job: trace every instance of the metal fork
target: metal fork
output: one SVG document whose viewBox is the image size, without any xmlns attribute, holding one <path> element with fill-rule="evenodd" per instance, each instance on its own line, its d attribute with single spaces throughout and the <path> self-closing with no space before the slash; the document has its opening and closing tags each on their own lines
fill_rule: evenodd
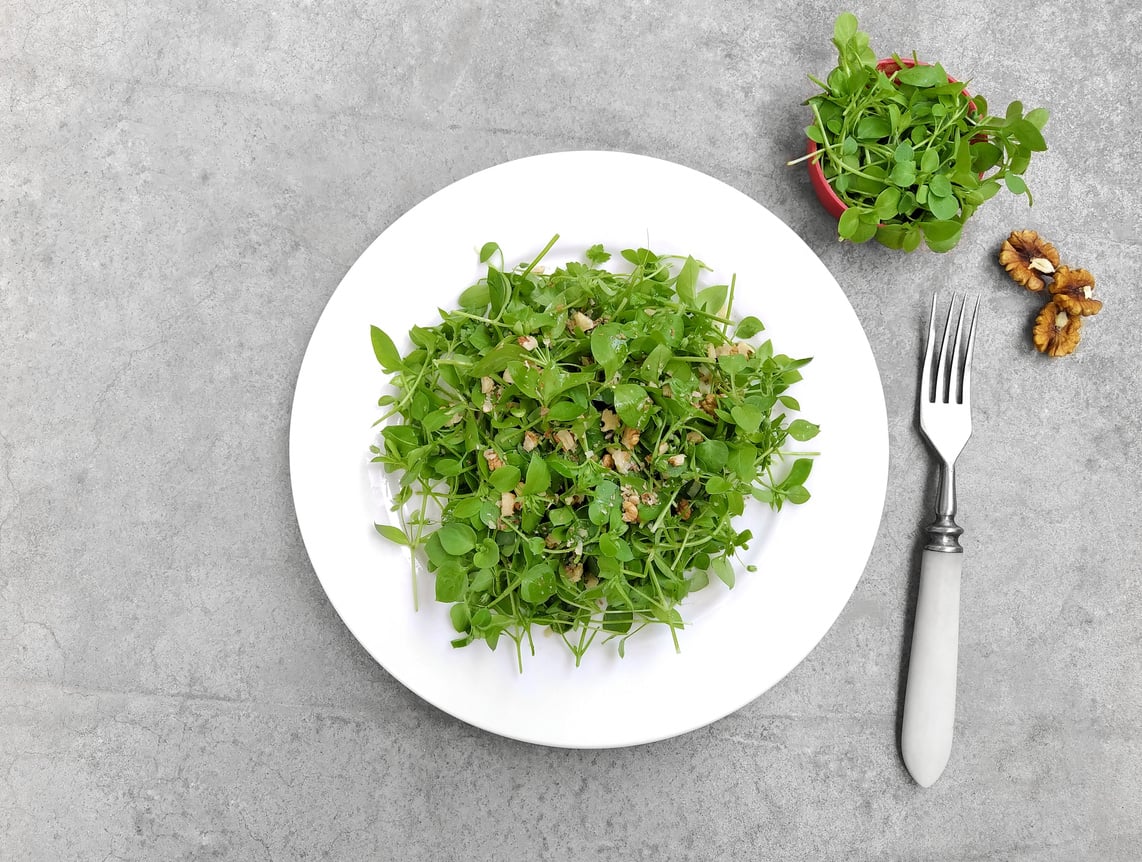
<svg viewBox="0 0 1142 862">
<path fill-rule="evenodd" d="M 905 698 L 901 742 L 902 756 L 909 771 L 920 786 L 930 787 L 942 773 L 950 756 L 954 726 L 958 645 L 959 600 L 963 550 L 958 541 L 964 530 L 953 521 L 956 512 L 955 463 L 971 434 L 971 365 L 979 300 L 977 296 L 965 337 L 964 322 L 968 299 L 961 300 L 956 316 L 956 297 L 952 297 L 938 353 L 935 357 L 936 301 L 933 297 L 919 395 L 920 428 L 939 459 L 940 473 L 936 507 L 937 518 L 927 529 L 927 541 L 922 553 L 921 572 Z M 957 320 L 952 337 L 953 317 Z"/>
</svg>

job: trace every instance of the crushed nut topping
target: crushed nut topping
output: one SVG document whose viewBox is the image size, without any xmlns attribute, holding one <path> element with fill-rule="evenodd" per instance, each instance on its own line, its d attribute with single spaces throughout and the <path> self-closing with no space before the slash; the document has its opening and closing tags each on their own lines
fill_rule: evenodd
<svg viewBox="0 0 1142 862">
<path fill-rule="evenodd" d="M 706 438 L 699 432 L 691 430 L 686 434 L 686 441 L 691 444 L 696 444 L 702 442 Z"/>
<path fill-rule="evenodd" d="M 637 523 L 639 519 L 638 503 L 630 500 L 624 500 L 622 507 L 622 520 L 627 523 Z"/>
<path fill-rule="evenodd" d="M 674 467 L 680 467 L 684 465 L 686 461 L 686 457 L 685 454 L 676 454 L 667 459 L 668 463 L 669 464 Z"/>
<path fill-rule="evenodd" d="M 716 395 L 711 393 L 704 396 L 699 403 L 699 408 L 711 416 L 715 415 L 718 400 Z"/>
<path fill-rule="evenodd" d="M 592 575 L 587 575 L 584 579 L 583 583 L 587 589 L 593 589 L 598 586 L 599 580 L 596 576 Z"/>
<path fill-rule="evenodd" d="M 683 498 L 678 500 L 676 506 L 679 516 L 682 520 L 689 520 L 692 512 L 691 501 L 685 498 Z"/>
<path fill-rule="evenodd" d="M 580 561 L 579 563 L 563 565 L 563 575 L 572 583 L 577 583 L 582 579 L 583 573 L 583 565 Z"/>
<path fill-rule="evenodd" d="M 1090 316 L 1098 313 L 1102 307 L 1102 301 L 1093 298 L 1093 291 L 1095 280 L 1091 273 L 1083 269 L 1073 269 L 1063 264 L 1055 273 L 1054 280 L 1050 287 L 1053 302 L 1061 309 L 1071 315 Z"/>
<path fill-rule="evenodd" d="M 638 443 L 640 438 L 640 432 L 637 428 L 627 427 L 623 429 L 621 437 L 621 442 L 624 447 L 632 451 Z"/>
<path fill-rule="evenodd" d="M 518 337 L 517 341 L 524 350 L 531 351 L 536 349 L 538 345 L 538 341 L 531 335 Z"/>
<path fill-rule="evenodd" d="M 532 431 L 529 430 L 525 432 L 522 443 L 522 447 L 525 452 L 532 452 L 538 445 L 540 440 L 539 436 Z"/>
<path fill-rule="evenodd" d="M 501 517 L 507 518 L 511 517 L 517 504 L 516 498 L 514 494 L 510 492 L 502 492 L 500 500 Z"/>
<path fill-rule="evenodd" d="M 637 461 L 628 451 L 622 449 L 610 448 L 607 453 L 611 456 L 613 467 L 620 475 L 625 475 L 631 472 L 637 472 L 639 468 Z"/>
<path fill-rule="evenodd" d="M 1081 336 L 1082 316 L 1068 314 L 1053 301 L 1046 304 L 1036 319 L 1033 334 L 1033 341 L 1038 350 L 1053 357 L 1063 356 L 1072 353 L 1078 344 Z"/>
<path fill-rule="evenodd" d="M 607 469 L 614 469 L 614 462 L 611 455 L 608 451 L 606 454 L 605 452 L 600 462 L 601 466 Z"/>
<path fill-rule="evenodd" d="M 601 426 L 604 433 L 617 430 L 620 426 L 620 422 L 616 413 L 609 409 L 604 409 L 601 414 Z"/>
<path fill-rule="evenodd" d="M 1012 231 L 1001 247 L 999 261 L 1014 280 L 1033 292 L 1039 292 L 1046 286 L 1041 274 L 1053 274 L 1060 264 L 1059 254 L 1053 245 L 1040 237 L 1034 230 Z"/>
<path fill-rule="evenodd" d="M 493 391 L 495 384 L 494 379 L 488 376 L 481 377 L 481 392 L 486 395 Z"/>
<path fill-rule="evenodd" d="M 571 321 L 576 329 L 584 333 L 588 332 L 596 326 L 596 322 L 581 312 L 577 311 L 571 316 Z"/>
<path fill-rule="evenodd" d="M 504 462 L 495 451 L 496 450 L 490 448 L 484 451 L 483 456 L 487 463 L 490 470 L 495 470 L 504 466 Z"/>
<path fill-rule="evenodd" d="M 567 453 L 576 450 L 578 444 L 574 435 L 570 430 L 562 429 L 555 433 L 554 437 L 559 444 Z"/>
<path fill-rule="evenodd" d="M 656 506 L 658 503 L 658 495 L 652 492 L 645 492 L 640 496 L 640 500 L 643 505 L 650 506 Z"/>
</svg>

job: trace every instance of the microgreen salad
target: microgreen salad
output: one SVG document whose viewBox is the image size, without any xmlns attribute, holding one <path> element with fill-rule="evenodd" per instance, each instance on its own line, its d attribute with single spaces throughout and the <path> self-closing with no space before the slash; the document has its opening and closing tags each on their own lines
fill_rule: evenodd
<svg viewBox="0 0 1142 862">
<path fill-rule="evenodd" d="M 479 254 L 487 275 L 461 293 L 456 311 L 441 311 L 439 324 L 411 329 L 412 350 L 402 356 L 387 333 L 371 326 L 373 351 L 396 391 L 379 398 L 381 437 L 371 459 L 399 477 L 393 508 L 401 525 L 376 524 L 379 534 L 409 549 L 415 602 L 417 551 L 423 550 L 439 602 L 448 603 L 458 648 L 480 640 L 494 649 L 505 635 L 514 643 L 521 671 L 524 643 L 534 655 L 534 629 L 543 626 L 558 634 L 579 662 L 593 642 L 617 638 L 620 656 L 630 636 L 652 623 L 669 626 L 676 649 L 683 620 L 676 606 L 690 593 L 708 585 L 710 571 L 732 589 L 735 577 L 731 559 L 753 536 L 733 525 L 749 496 L 776 509 L 810 500 L 805 485 L 816 453 L 792 450 L 818 433 L 818 425 L 787 414 L 801 407 L 788 391 L 809 361 L 775 353 L 771 342 L 749 343 L 764 327 L 756 317 L 730 318 L 736 281 L 699 288 L 700 261 L 639 248 L 622 250 L 625 273 L 602 268 L 611 257 L 600 244 L 589 248 L 584 262 L 569 261 L 548 273 L 540 265 L 557 235 L 533 261 L 508 269 L 498 244 L 486 243 Z"/>
</svg>

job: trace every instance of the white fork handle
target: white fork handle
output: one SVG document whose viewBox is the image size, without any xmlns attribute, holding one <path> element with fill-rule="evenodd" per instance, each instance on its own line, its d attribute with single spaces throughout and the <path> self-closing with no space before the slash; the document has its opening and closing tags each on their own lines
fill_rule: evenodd
<svg viewBox="0 0 1142 862">
<path fill-rule="evenodd" d="M 958 652 L 959 602 L 963 553 L 943 552 L 925 549 L 922 556 L 920 582 L 913 633 L 905 698 L 901 742 L 902 755 L 909 772 L 922 787 L 929 787 L 940 777 L 950 757 L 954 726 Z"/>
</svg>

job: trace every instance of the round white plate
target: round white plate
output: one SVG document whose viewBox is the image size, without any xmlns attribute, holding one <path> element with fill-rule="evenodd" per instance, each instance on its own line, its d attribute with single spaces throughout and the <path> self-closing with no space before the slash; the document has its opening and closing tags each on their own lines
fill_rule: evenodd
<svg viewBox="0 0 1142 862">
<path fill-rule="evenodd" d="M 886 489 L 888 442 L 884 397 L 871 349 L 851 306 L 831 274 L 798 236 L 758 203 L 732 188 L 695 170 L 647 157 L 611 152 L 566 152 L 521 159 L 479 172 L 436 193 L 397 220 L 362 254 L 333 294 L 313 333 L 299 374 L 291 416 L 290 469 L 296 512 L 310 560 L 330 600 L 355 637 L 387 671 L 427 701 L 458 718 L 497 734 L 546 745 L 585 748 L 625 746 L 666 738 L 706 725 L 756 699 L 804 659 L 838 617 L 864 569 L 877 532 Z M 539 637 L 520 674 L 512 642 L 505 639 L 494 653 L 480 643 L 454 650 L 446 605 L 434 603 L 431 574 L 420 572 L 420 611 L 414 612 L 407 552 L 378 537 L 372 524 L 393 519 L 381 502 L 388 481 L 378 466 L 367 463 L 386 379 L 373 357 L 368 326 L 378 324 L 406 351 L 412 324 L 431 325 L 482 272 L 477 251 L 485 241 L 499 242 L 510 264 L 531 259 L 556 232 L 562 237 L 544 261 L 550 266 L 581 257 L 588 247 L 601 241 L 616 258 L 621 248 L 646 246 L 660 253 L 694 254 L 714 269 L 702 283 L 737 281 L 734 315 L 761 318 L 778 353 L 814 357 L 791 392 L 822 432 L 805 447 L 821 452 L 808 483 L 812 501 L 774 513 L 757 506 L 743 518 L 756 536 L 744 558 L 760 567 L 756 573 L 739 572 L 732 592 L 716 581 L 684 602 L 679 654 L 662 626 L 645 630 L 628 642 L 624 659 L 612 643 L 592 646 L 578 669 L 558 637 Z"/>
</svg>

